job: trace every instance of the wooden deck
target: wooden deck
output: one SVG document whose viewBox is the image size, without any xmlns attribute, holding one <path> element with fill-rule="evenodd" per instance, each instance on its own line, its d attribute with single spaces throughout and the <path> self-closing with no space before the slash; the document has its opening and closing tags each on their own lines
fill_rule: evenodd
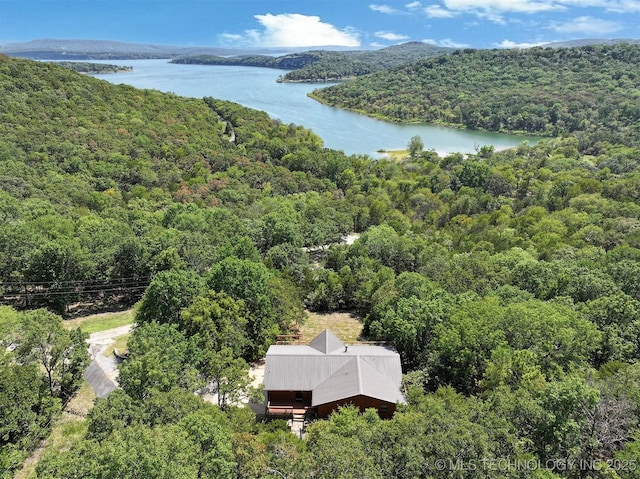
<svg viewBox="0 0 640 479">
<path fill-rule="evenodd" d="M 317 407 L 312 407 L 310 401 L 299 401 L 294 403 L 283 401 L 268 401 L 266 411 L 267 416 L 282 417 L 305 416 L 315 414 L 317 413 Z"/>
</svg>

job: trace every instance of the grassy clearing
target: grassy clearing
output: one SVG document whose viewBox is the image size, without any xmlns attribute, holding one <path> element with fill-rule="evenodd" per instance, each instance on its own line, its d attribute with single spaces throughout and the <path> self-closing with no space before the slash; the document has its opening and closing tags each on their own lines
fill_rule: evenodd
<svg viewBox="0 0 640 479">
<path fill-rule="evenodd" d="M 53 426 L 51 434 L 43 443 L 24 463 L 22 469 L 15 474 L 14 479 L 34 479 L 37 477 L 36 472 L 36 468 L 41 458 L 45 455 L 54 452 L 61 452 L 68 451 L 74 443 L 80 440 L 85 435 L 87 428 L 85 419 L 81 417 L 67 413 L 63 413 L 56 421 Z"/>
<path fill-rule="evenodd" d="M 82 331 L 89 334 L 107 330 L 133 323 L 134 312 L 132 309 L 127 311 L 96 314 L 64 321 L 64 326 L 69 329 L 80 327 Z"/>
<path fill-rule="evenodd" d="M 339 312 L 322 314 L 311 312 L 307 312 L 308 316 L 306 322 L 301 328 L 302 337 L 300 343 L 305 344 L 309 342 L 325 329 L 329 329 L 334 334 L 345 343 L 352 344 L 359 342 L 363 327 L 361 318 L 353 313 L 345 312 Z"/>
<path fill-rule="evenodd" d="M 36 479 L 36 468 L 40 459 L 45 455 L 49 453 L 67 451 L 71 446 L 85 435 L 87 427 L 86 420 L 83 418 L 92 407 L 95 396 L 89 385 L 85 382 L 68 404 L 65 411 L 55 421 L 52 427 L 51 433 L 23 464 L 22 468 L 15 474 L 14 479 Z"/>
<path fill-rule="evenodd" d="M 401 162 L 408 158 L 409 154 L 408 150 L 382 150 L 378 152 L 384 154 L 385 158 L 391 161 L 397 162 Z"/>
<path fill-rule="evenodd" d="M 67 405 L 66 410 L 71 411 L 76 415 L 85 416 L 90 411 L 93 406 L 93 403 L 96 397 L 93 391 L 86 380 Z"/>
<path fill-rule="evenodd" d="M 114 338 L 115 342 L 112 344 L 104 351 L 103 356 L 108 357 L 112 357 L 116 348 L 118 352 L 121 353 L 125 352 L 127 350 L 127 346 L 128 340 L 130 336 L 130 333 Z"/>
</svg>

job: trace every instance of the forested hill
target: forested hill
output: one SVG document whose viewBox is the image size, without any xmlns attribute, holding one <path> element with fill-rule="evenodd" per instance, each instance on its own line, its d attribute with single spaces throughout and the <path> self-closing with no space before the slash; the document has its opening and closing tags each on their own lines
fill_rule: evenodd
<svg viewBox="0 0 640 479">
<path fill-rule="evenodd" d="M 282 125 L 265 114 L 222 101 L 189 99 L 94 79 L 55 65 L 4 57 L 0 58 L 0 206 L 2 221 L 0 228 L 0 294 L 10 294 L 12 284 L 46 284 L 49 289 L 34 295 L 32 305 L 45 304 L 61 312 L 79 297 L 70 281 L 114 288 L 116 282 L 128 277 L 134 298 L 151 274 L 173 264 L 183 264 L 200 271 L 208 267 L 227 245 L 237 244 L 239 237 L 250 236 L 262 228 L 264 209 L 253 205 L 261 198 L 299 193 L 298 201 L 312 209 L 322 204 L 323 214 L 309 213 L 305 228 L 298 224 L 294 243 L 301 246 L 333 242 L 353 227 L 349 218 L 321 194 L 335 190 L 334 182 L 303 171 L 296 173 L 270 163 L 295 153 L 298 164 L 315 164 L 316 173 L 325 172 L 329 162 L 349 164 L 343 154 L 323 152 L 321 139 L 301 127 Z M 334 167 L 334 176 L 345 168 Z M 267 240 L 265 252 L 273 245 Z M 160 211 L 170 214 L 163 220 Z M 277 208 L 274 202 L 265 209 Z M 313 191 L 316 197 L 305 197 Z M 298 213 L 305 215 L 306 206 Z"/>
<path fill-rule="evenodd" d="M 110 64 L 83 62 L 63 61 L 59 61 L 54 64 L 68 68 L 76 72 L 86 74 L 102 74 L 124 72 L 129 72 L 133 70 L 133 67 L 129 66 L 121 66 Z"/>
<path fill-rule="evenodd" d="M 344 52 L 320 50 L 289 54 L 275 57 L 271 56 L 257 55 L 226 57 L 205 55 L 185 57 L 173 60 L 173 63 L 222 65 L 235 65 L 265 67 L 292 70 L 282 77 L 282 81 L 291 81 L 310 82 L 340 80 L 359 76 L 388 69 L 452 51 L 452 49 L 430 45 L 419 42 L 411 42 L 372 51 L 358 51 Z"/>
<path fill-rule="evenodd" d="M 602 139 L 614 136 L 621 142 L 624 137 L 620 130 L 631 127 L 625 142 L 637 142 L 640 118 L 640 45 L 597 45 L 563 49 L 537 48 L 522 50 L 458 50 L 449 55 L 428 59 L 313 92 L 312 97 L 327 104 L 395 121 L 449 124 L 475 129 L 548 135 L 557 135 L 569 132 L 588 132 Z"/>
<path fill-rule="evenodd" d="M 55 65 L 0 57 L 0 298 L 16 307 L 0 306 L 0 479 L 8 479 L 49 431 L 63 404 L 81 384 L 88 357 L 81 330 L 65 331 L 61 317 L 81 304 L 136 304 L 134 326 L 118 378 L 120 388 L 95 402 L 87 417 L 75 419 L 42 455 L 36 471 L 40 479 L 163 477 L 238 479 L 285 477 L 401 479 L 428 477 L 436 479 L 497 477 L 637 479 L 640 441 L 640 148 L 616 143 L 616 137 L 592 143 L 587 155 L 576 137 L 564 136 L 497 152 L 489 144 L 478 148 L 477 154 L 440 157 L 414 137 L 403 161 L 373 160 L 323 148 L 321 140 L 307 129 L 274 121 L 261 112 L 212 98 L 194 99 L 107 83 Z M 340 409 L 330 419 L 308 425 L 304 440 L 290 433 L 284 421 L 260 423 L 249 408 L 237 407 L 237 400 L 250 394 L 247 362 L 259 360 L 280 335 L 293 332 L 305 320 L 304 307 L 316 311 L 350 311 L 362 316 L 366 339 L 387 342 L 400 352 L 408 404 L 399 406 L 391 420 L 381 420 L 375 410 Z M 212 383 L 218 385 L 218 405 L 206 402 L 195 392 Z M 320 261 L 312 261 L 305 246 L 328 245 Z M 346 232 L 362 233 L 352 245 L 336 244 Z"/>
</svg>

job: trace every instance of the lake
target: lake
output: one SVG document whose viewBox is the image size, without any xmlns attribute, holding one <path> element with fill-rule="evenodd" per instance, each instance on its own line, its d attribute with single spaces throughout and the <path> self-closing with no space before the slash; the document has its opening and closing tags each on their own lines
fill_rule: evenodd
<svg viewBox="0 0 640 479">
<path fill-rule="evenodd" d="M 284 70 L 249 67 L 171 64 L 166 60 L 143 60 L 95 62 L 132 66 L 133 72 L 93 75 L 116 84 L 124 83 L 140 88 L 153 89 L 183 96 L 199 98 L 207 96 L 236 102 L 248 107 L 266 112 L 269 116 L 286 124 L 293 123 L 310 129 L 322 138 L 325 147 L 341 150 L 348 154 L 366 154 L 375 158 L 381 156 L 378 150 L 405 150 L 411 138 L 416 135 L 422 138 L 426 150 L 432 149 L 441 154 L 456 152 L 469 153 L 484 145 L 493 145 L 497 150 L 518 145 L 524 141 L 535 142 L 536 138 L 455 129 L 423 124 L 404 125 L 381 121 L 358 114 L 323 105 L 307 97 L 307 93 L 326 84 L 292 83 L 277 83 L 278 76 L 286 74 Z"/>
</svg>

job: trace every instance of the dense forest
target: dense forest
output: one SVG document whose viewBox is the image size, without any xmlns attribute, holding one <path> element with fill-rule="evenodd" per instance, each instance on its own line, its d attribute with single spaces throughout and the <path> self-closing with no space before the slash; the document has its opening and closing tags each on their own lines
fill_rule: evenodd
<svg viewBox="0 0 640 479">
<path fill-rule="evenodd" d="M 227 57 L 204 55 L 184 57 L 172 60 L 172 63 L 185 64 L 233 65 L 273 68 L 292 70 L 281 77 L 280 81 L 305 82 L 320 82 L 342 80 L 390 69 L 399 66 L 415 62 L 422 59 L 445 54 L 453 49 L 443 47 L 439 47 L 419 42 L 411 42 L 371 51 L 348 51 L 344 52 L 320 50 L 288 54 L 280 56 L 250 55 Z"/>
<path fill-rule="evenodd" d="M 640 46 L 622 43 L 613 45 L 594 45 L 571 48 L 534 48 L 523 50 L 457 50 L 449 55 L 435 57 L 326 88 L 315 90 L 310 96 L 324 103 L 393 121 L 437 123 L 475 129 L 506 132 L 521 132 L 551 136 L 580 132 L 581 141 L 591 143 L 605 139 L 626 142 L 640 142 L 640 73 Z"/>
<path fill-rule="evenodd" d="M 87 358 L 80 330 L 62 330 L 62 321 L 78 303 L 103 301 L 138 302 L 128 358 L 120 368 L 120 389 L 95 402 L 75 442 L 40 459 L 36 472 L 40 478 L 178 477 L 183 478 L 404 478 L 427 477 L 637 478 L 640 470 L 640 153 L 632 122 L 593 115 L 589 121 L 602 130 L 615 124 L 620 134 L 584 140 L 590 129 L 499 152 L 485 145 L 473 155 L 452 154 L 442 158 L 413 138 L 404 161 L 375 160 L 323 148 L 322 140 L 306 129 L 272 120 L 263 113 L 211 98 L 191 99 L 104 82 L 54 65 L 0 57 L 0 294 L 7 305 L 0 310 L 0 472 L 10 478 L 79 385 Z M 408 402 L 389 420 L 348 407 L 308 427 L 304 440 L 292 435 L 281 421 L 260 423 L 249 409 L 235 406 L 237 398 L 249 395 L 247 364 L 261 357 L 278 334 L 290 332 L 305 319 L 304 308 L 319 311 L 352 310 L 362 314 L 366 339 L 390 342 L 401 354 Z M 209 404 L 193 393 L 212 380 L 219 384 L 218 405 Z M 324 257 L 316 264 L 304 246 L 326 245 Z M 348 232 L 362 233 L 353 245 L 336 244 Z M 592 107 L 587 93 L 576 98 L 584 109 Z M 597 48 L 607 65 L 612 51 Z M 633 70 L 619 66 L 630 82 Z M 635 50 L 621 47 L 634 62 Z"/>
</svg>

